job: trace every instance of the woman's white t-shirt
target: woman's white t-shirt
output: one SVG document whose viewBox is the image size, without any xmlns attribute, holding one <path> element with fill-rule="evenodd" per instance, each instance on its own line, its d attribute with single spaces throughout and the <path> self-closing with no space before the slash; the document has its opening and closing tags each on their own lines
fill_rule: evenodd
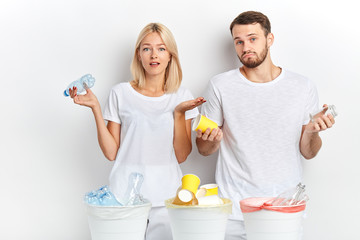
<svg viewBox="0 0 360 240">
<path fill-rule="evenodd" d="M 135 91 L 129 82 L 116 84 L 111 90 L 108 102 L 105 107 L 103 115 L 105 120 L 111 121 L 121 125 L 120 147 L 117 154 L 116 159 L 109 178 L 109 187 L 119 201 L 121 201 L 127 189 L 129 176 L 132 172 L 136 172 L 140 173 L 145 177 L 140 192 L 144 198 L 149 199 L 153 206 L 163 206 L 165 200 L 175 195 L 177 189 L 181 183 L 182 173 L 176 158 L 173 146 L 174 126 L 174 122 L 173 113 L 176 106 L 181 102 L 193 99 L 192 94 L 188 90 L 181 87 L 175 93 L 165 94 L 159 97 L 151 97 L 145 96 Z M 192 119 L 198 115 L 198 110 L 196 108 L 185 112 L 185 119 Z"/>
</svg>

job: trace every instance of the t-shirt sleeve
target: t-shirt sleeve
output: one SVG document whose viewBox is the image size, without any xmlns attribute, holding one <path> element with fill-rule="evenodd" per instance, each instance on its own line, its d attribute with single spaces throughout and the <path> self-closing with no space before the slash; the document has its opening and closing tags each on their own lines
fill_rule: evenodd
<svg viewBox="0 0 360 240">
<path fill-rule="evenodd" d="M 318 94 L 316 86 L 314 82 L 310 80 L 308 80 L 308 92 L 306 100 L 305 109 L 304 120 L 303 125 L 305 125 L 309 123 L 310 119 L 310 113 L 312 113 L 320 110 Z"/>
<path fill-rule="evenodd" d="M 220 95 L 218 90 L 212 81 L 210 81 L 206 90 L 205 91 L 204 96 L 206 101 L 207 102 L 202 105 L 201 110 L 202 115 L 203 115 L 212 120 L 218 124 L 218 126 L 222 126 L 223 124 L 223 116 L 221 104 L 221 100 Z"/>
<path fill-rule="evenodd" d="M 185 112 L 185 120 L 187 120 L 195 118 L 199 113 L 198 108 L 194 108 L 194 109 L 189 110 Z M 192 94 L 189 90 L 186 89 L 184 95 L 183 101 L 186 101 L 194 99 L 193 95 Z"/>
<path fill-rule="evenodd" d="M 110 92 L 108 100 L 106 104 L 103 112 L 103 116 L 105 120 L 114 122 L 120 124 L 121 124 L 121 119 L 119 113 L 119 99 L 117 95 L 117 93 L 113 88 Z"/>
</svg>

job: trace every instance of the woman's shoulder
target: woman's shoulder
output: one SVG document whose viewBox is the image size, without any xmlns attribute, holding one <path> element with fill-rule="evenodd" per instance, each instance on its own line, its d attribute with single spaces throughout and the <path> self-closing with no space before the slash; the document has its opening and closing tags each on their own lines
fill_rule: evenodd
<svg viewBox="0 0 360 240">
<path fill-rule="evenodd" d="M 128 89 L 130 85 L 130 83 L 128 82 L 122 82 L 120 83 L 119 83 L 113 86 L 110 90 L 110 94 L 120 95 L 128 90 Z"/>
<path fill-rule="evenodd" d="M 179 96 L 189 95 L 190 94 L 191 96 L 191 91 L 187 88 L 183 86 L 181 86 L 177 89 L 178 90 L 171 94 L 173 94 Z"/>
<path fill-rule="evenodd" d="M 177 99 L 180 101 L 183 101 L 193 99 L 193 96 L 191 92 L 188 88 L 181 86 L 177 89 L 177 91 L 170 94 L 171 97 L 172 95 L 172 98 Z"/>
<path fill-rule="evenodd" d="M 119 90 L 123 89 L 128 88 L 128 86 L 131 84 L 128 82 L 121 82 L 115 85 L 110 89 L 115 90 Z"/>
<path fill-rule="evenodd" d="M 176 92 L 181 94 L 182 93 L 189 92 L 191 91 L 187 88 L 183 86 L 180 86 Z"/>
</svg>

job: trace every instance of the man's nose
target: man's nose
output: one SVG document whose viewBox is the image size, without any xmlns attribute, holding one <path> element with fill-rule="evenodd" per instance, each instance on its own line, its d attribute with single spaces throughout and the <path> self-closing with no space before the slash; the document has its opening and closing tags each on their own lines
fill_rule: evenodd
<svg viewBox="0 0 360 240">
<path fill-rule="evenodd" d="M 243 44 L 243 52 L 248 52 L 250 49 L 250 44 L 249 44 L 245 42 Z"/>
</svg>

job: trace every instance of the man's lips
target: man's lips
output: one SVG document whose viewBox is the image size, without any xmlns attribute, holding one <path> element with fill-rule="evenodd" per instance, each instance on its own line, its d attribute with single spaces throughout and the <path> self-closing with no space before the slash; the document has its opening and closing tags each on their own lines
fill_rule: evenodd
<svg viewBox="0 0 360 240">
<path fill-rule="evenodd" d="M 251 52 L 250 53 L 246 53 L 242 55 L 242 58 L 246 58 L 250 57 L 255 56 L 255 53 Z"/>
</svg>

